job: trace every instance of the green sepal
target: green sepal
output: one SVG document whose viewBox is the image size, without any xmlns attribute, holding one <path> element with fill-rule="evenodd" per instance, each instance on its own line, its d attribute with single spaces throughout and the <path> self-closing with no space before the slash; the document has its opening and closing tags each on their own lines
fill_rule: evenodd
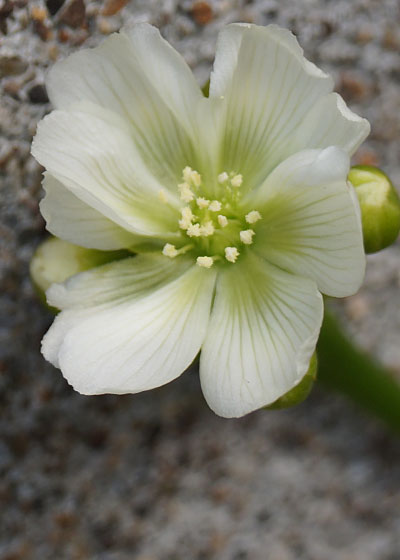
<svg viewBox="0 0 400 560">
<path fill-rule="evenodd" d="M 316 382 L 318 365 L 316 352 L 314 352 L 310 361 L 309 368 L 307 372 L 302 379 L 296 386 L 264 409 L 280 409 L 287 408 L 298 405 L 306 399 L 311 391 L 315 380 Z"/>
<path fill-rule="evenodd" d="M 383 249 L 392 244 L 396 239 L 399 234 L 400 228 L 400 202 L 399 197 L 395 189 L 387 175 L 380 170 L 370 166 L 353 166 L 349 173 L 348 178 L 354 187 L 360 205 L 364 242 L 364 246 L 366 253 L 374 253 Z"/>
</svg>

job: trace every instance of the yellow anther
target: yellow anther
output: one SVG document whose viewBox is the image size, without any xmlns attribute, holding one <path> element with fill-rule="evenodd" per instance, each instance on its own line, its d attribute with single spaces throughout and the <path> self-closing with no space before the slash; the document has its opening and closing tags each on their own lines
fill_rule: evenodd
<svg viewBox="0 0 400 560">
<path fill-rule="evenodd" d="M 200 187 L 201 183 L 201 175 L 196 171 L 192 170 L 190 176 L 191 181 L 196 188 Z"/>
<path fill-rule="evenodd" d="M 250 224 L 251 224 L 255 223 L 261 219 L 261 215 L 258 211 L 254 210 L 252 211 L 250 211 L 245 217 L 246 222 Z"/>
<path fill-rule="evenodd" d="M 192 170 L 192 168 L 188 166 L 186 166 L 183 170 L 183 178 L 185 182 L 189 183 L 191 178 Z"/>
<path fill-rule="evenodd" d="M 209 210 L 213 212 L 216 212 L 221 210 L 222 206 L 221 202 L 218 201 L 218 200 L 214 200 L 210 203 L 209 208 Z"/>
<path fill-rule="evenodd" d="M 218 175 L 218 182 L 221 184 L 228 180 L 229 178 L 228 173 L 224 172 L 222 172 L 222 173 Z"/>
<path fill-rule="evenodd" d="M 185 182 L 178 185 L 178 188 L 180 192 L 180 196 L 181 200 L 187 203 L 191 202 L 195 197 L 189 186 L 186 182 Z"/>
<path fill-rule="evenodd" d="M 238 188 L 242 185 L 243 179 L 243 178 L 241 174 L 238 174 L 231 178 L 231 185 L 236 188 Z"/>
<path fill-rule="evenodd" d="M 173 258 L 177 256 L 178 254 L 178 252 L 175 246 L 171 244 L 167 243 L 164 247 L 162 251 L 162 254 L 170 258 Z"/>
<path fill-rule="evenodd" d="M 165 190 L 163 189 L 161 189 L 158 193 L 158 197 L 161 202 L 166 203 L 168 202 L 168 198 Z"/>
<path fill-rule="evenodd" d="M 188 228 L 187 229 L 187 235 L 190 237 L 199 237 L 201 236 L 200 225 L 196 223 L 197 224 L 190 224 Z"/>
<path fill-rule="evenodd" d="M 207 208 L 209 206 L 210 202 L 210 201 L 202 197 L 198 197 L 196 200 L 197 206 L 201 209 Z"/>
<path fill-rule="evenodd" d="M 178 222 L 181 229 L 187 230 L 190 225 L 191 225 L 192 221 L 194 218 L 194 216 L 190 208 L 191 207 L 183 207 L 181 210 L 181 214 L 182 218 Z"/>
<path fill-rule="evenodd" d="M 228 219 L 223 215 L 218 215 L 217 219 L 219 224 L 222 228 L 227 226 L 228 224 Z"/>
<path fill-rule="evenodd" d="M 225 250 L 225 259 L 232 263 L 235 263 L 240 253 L 236 247 L 226 247 Z"/>
<path fill-rule="evenodd" d="M 206 221 L 200 228 L 200 235 L 205 237 L 210 236 L 214 234 L 215 230 L 213 223 L 210 221 Z"/>
<path fill-rule="evenodd" d="M 199 256 L 196 261 L 198 266 L 206 268 L 211 268 L 211 267 L 213 264 L 213 258 L 208 256 Z"/>
<path fill-rule="evenodd" d="M 242 242 L 243 243 L 249 245 L 253 243 L 252 237 L 256 234 L 255 233 L 253 230 L 249 229 L 248 230 L 244 230 L 239 232 L 240 239 Z"/>
</svg>

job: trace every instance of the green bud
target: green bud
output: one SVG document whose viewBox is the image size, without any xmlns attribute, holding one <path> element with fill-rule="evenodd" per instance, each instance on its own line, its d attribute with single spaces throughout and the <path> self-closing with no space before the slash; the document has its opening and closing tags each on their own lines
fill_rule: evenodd
<svg viewBox="0 0 400 560">
<path fill-rule="evenodd" d="M 399 197 L 389 178 L 380 170 L 376 168 L 368 166 L 356 166 L 351 168 L 348 178 L 354 187 L 357 195 L 361 210 L 364 244 L 366 253 L 373 253 L 384 249 L 395 241 L 400 231 L 400 202 Z"/>
<path fill-rule="evenodd" d="M 46 303 L 45 293 L 51 284 L 57 282 L 62 282 L 73 275 L 123 257 L 128 255 L 127 251 L 102 251 L 80 247 L 63 240 L 53 237 L 51 237 L 40 244 L 33 256 L 30 263 L 30 274 L 32 282 L 42 302 Z"/>
<path fill-rule="evenodd" d="M 310 393 L 317 376 L 317 356 L 315 351 L 310 361 L 309 369 L 302 379 L 296 386 L 273 403 L 265 408 L 268 409 L 280 409 L 294 406 L 304 401 Z"/>
</svg>

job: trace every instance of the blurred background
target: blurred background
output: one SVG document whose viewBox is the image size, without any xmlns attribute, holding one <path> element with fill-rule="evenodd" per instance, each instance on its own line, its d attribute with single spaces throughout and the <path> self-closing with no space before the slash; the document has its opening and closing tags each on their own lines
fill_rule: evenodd
<svg viewBox="0 0 400 560">
<path fill-rule="evenodd" d="M 82 397 L 72 391 L 60 374 L 40 357 L 40 340 L 53 318 L 37 301 L 29 281 L 28 266 L 34 249 L 46 235 L 38 207 L 41 196 L 41 169 L 28 153 L 37 122 L 50 110 L 43 78 L 48 67 L 78 48 L 94 46 L 128 20 L 155 24 L 185 58 L 201 84 L 209 78 L 218 30 L 227 22 L 279 23 L 295 32 L 308 58 L 334 76 L 337 89 L 354 111 L 369 119 L 373 131 L 354 159 L 354 163 L 380 166 L 400 186 L 400 5 L 398 0 L 207 0 L 103 0 L 0 0 L 0 552 L 0 560 L 38 559 L 169 560 L 399 560 L 400 556 L 400 443 L 386 428 L 347 400 L 316 387 L 307 402 L 290 410 L 257 412 L 237 421 L 215 417 L 203 400 L 195 370 L 159 390 L 141 395 Z M 370 258 L 366 281 L 359 294 L 335 304 L 335 310 L 354 339 L 388 366 L 400 381 L 400 243 Z"/>
</svg>

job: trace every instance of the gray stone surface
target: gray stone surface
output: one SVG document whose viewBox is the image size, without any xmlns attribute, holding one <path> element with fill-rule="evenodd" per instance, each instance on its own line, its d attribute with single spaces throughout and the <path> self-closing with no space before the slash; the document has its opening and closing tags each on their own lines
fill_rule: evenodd
<svg viewBox="0 0 400 560">
<path fill-rule="evenodd" d="M 107 396 L 87 398 L 75 394 L 58 372 L 44 362 L 39 352 L 40 340 L 52 317 L 38 304 L 28 278 L 28 263 L 34 249 L 45 234 L 38 210 L 41 170 L 29 155 L 29 145 L 38 120 L 50 109 L 44 87 L 44 73 L 53 62 L 80 47 L 95 44 L 129 18 L 155 24 L 184 55 L 201 82 L 207 78 L 213 58 L 216 36 L 221 26 L 229 21 L 276 22 L 295 31 L 308 57 L 334 75 L 338 89 L 353 108 L 372 122 L 372 135 L 356 156 L 356 162 L 381 165 L 400 186 L 400 8 L 398 0 L 285 0 L 211 1 L 207 2 L 136 0 L 110 16 L 124 1 L 47 0 L 43 1 L 0 0 L 0 204 L 0 559 L 203 560 L 394 560 L 400 558 L 399 441 L 345 400 L 316 389 L 308 401 L 295 409 L 276 412 L 258 412 L 240 420 L 223 420 L 210 413 L 202 399 L 196 373 L 189 373 L 173 384 L 147 394 L 121 397 Z M 360 293 L 336 306 L 357 340 L 400 374 L 399 314 L 400 244 L 370 259 L 366 282 Z"/>
</svg>

